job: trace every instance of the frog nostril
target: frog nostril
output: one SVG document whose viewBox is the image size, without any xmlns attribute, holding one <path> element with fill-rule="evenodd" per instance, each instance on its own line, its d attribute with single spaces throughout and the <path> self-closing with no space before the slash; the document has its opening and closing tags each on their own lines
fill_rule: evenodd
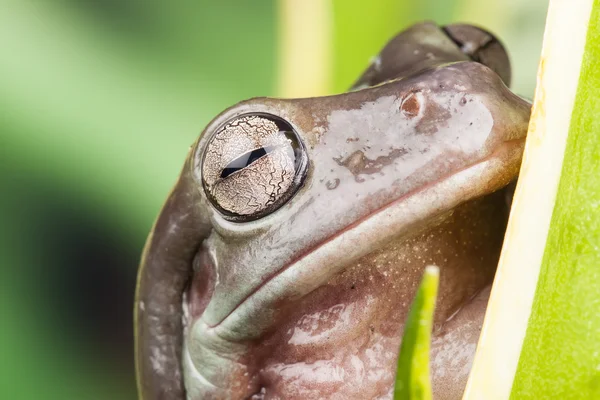
<svg viewBox="0 0 600 400">
<path fill-rule="evenodd" d="M 402 101 L 400 108 L 400 110 L 406 117 L 410 118 L 414 118 L 419 114 L 421 106 L 419 97 L 417 92 L 412 92 L 406 96 Z"/>
</svg>

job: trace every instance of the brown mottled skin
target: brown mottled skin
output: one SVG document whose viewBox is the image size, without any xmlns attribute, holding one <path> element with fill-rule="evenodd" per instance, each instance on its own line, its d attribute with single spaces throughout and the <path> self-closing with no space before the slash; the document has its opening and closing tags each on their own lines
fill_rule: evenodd
<svg viewBox="0 0 600 400">
<path fill-rule="evenodd" d="M 531 105 L 512 94 L 501 80 L 511 77 L 507 57 L 490 34 L 458 24 L 442 29 L 431 23 L 417 24 L 393 39 L 348 93 L 327 97 L 289 100 L 265 98 L 247 100 L 223 112 L 210 123 L 190 151 L 181 174 L 157 220 L 142 256 L 136 300 L 136 361 L 140 398 L 173 400 L 192 399 L 365 399 L 390 398 L 404 321 L 425 265 L 439 265 L 441 274 L 431 361 L 435 399 L 458 399 L 462 394 L 482 323 L 489 287 L 495 271 L 509 209 L 503 189 L 518 173 Z M 201 184 L 203 150 L 216 130 L 237 115 L 269 113 L 290 122 L 305 145 L 309 163 L 306 177 L 294 196 L 271 214 L 250 222 L 228 222 L 209 202 Z M 471 34 L 481 51 L 464 55 L 456 44 L 464 45 Z M 468 56 L 492 66 L 493 70 L 470 60 Z"/>
</svg>

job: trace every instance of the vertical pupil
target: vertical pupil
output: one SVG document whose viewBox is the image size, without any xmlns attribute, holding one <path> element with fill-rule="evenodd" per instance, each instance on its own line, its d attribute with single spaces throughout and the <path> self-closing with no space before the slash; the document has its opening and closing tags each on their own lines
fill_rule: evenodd
<svg viewBox="0 0 600 400">
<path fill-rule="evenodd" d="M 243 169 L 264 156 L 271 152 L 277 148 L 275 145 L 271 145 L 252 150 L 248 152 L 241 155 L 232 161 L 222 170 L 220 178 L 225 178 L 239 170 Z"/>
</svg>

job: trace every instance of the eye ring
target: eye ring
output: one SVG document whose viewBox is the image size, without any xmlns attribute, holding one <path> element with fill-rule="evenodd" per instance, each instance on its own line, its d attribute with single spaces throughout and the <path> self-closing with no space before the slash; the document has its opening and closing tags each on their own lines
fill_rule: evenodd
<svg viewBox="0 0 600 400">
<path fill-rule="evenodd" d="M 280 117 L 266 113 L 247 113 L 235 117 L 220 125 L 209 138 L 201 157 L 196 165 L 200 168 L 203 188 L 208 199 L 225 219 L 236 222 L 245 222 L 255 220 L 270 214 L 288 202 L 302 185 L 307 172 L 308 158 L 304 144 L 292 125 Z"/>
</svg>

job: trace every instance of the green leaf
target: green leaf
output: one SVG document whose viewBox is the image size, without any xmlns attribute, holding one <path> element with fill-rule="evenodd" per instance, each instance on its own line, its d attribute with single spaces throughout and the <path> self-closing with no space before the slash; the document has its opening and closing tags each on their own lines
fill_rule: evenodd
<svg viewBox="0 0 600 400">
<path fill-rule="evenodd" d="M 439 268 L 435 266 L 428 266 L 425 270 L 423 278 L 410 311 L 405 328 L 400 351 L 395 389 L 394 400 L 401 400 L 408 399 L 415 400 L 430 400 L 432 396 L 429 368 L 430 343 L 434 312 L 439 280 Z"/>
</svg>

